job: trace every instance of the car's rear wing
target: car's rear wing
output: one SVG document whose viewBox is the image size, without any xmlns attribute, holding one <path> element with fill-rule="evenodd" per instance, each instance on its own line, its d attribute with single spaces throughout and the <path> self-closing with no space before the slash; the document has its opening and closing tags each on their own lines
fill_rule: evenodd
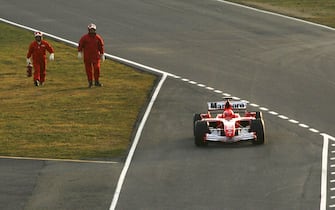
<svg viewBox="0 0 335 210">
<path fill-rule="evenodd" d="M 225 101 L 209 102 L 207 102 L 208 106 L 208 111 L 213 111 L 224 110 L 225 105 L 227 101 L 226 99 Z M 233 110 L 235 111 L 239 111 L 246 110 L 247 108 L 247 103 L 243 101 L 229 101 L 230 105 L 231 105 Z"/>
</svg>

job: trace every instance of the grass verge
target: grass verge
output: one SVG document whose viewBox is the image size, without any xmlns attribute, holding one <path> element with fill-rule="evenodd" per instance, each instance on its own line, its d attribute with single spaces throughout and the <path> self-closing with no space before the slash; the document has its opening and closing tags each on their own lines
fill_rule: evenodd
<svg viewBox="0 0 335 210">
<path fill-rule="evenodd" d="M 45 86 L 35 87 L 31 78 L 26 78 L 25 59 L 29 44 L 33 39 L 33 33 L 4 23 L 0 23 L 0 70 L 0 77 L 1 81 L 0 92 L 1 105 L 0 110 L 0 156 L 18 156 L 42 158 L 87 159 L 110 159 L 124 155 L 130 143 L 132 132 L 140 112 L 146 103 L 154 84 L 156 76 L 142 72 L 110 60 L 106 60 L 102 65 L 101 81 L 105 87 L 87 88 L 87 82 L 83 62 L 77 59 L 77 52 L 76 48 L 45 38 L 55 48 L 55 60 L 47 63 L 47 74 Z"/>
<path fill-rule="evenodd" d="M 320 24 L 326 25 L 331 27 L 335 27 L 335 0 L 228 0 L 228 1 L 242 4 L 282 14 Z"/>
</svg>

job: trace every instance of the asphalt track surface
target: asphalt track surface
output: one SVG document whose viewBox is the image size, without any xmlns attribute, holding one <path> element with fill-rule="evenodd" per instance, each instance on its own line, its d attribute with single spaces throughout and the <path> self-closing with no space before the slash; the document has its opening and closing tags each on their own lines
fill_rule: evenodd
<svg viewBox="0 0 335 210">
<path fill-rule="evenodd" d="M 167 78 L 152 108 L 122 187 L 116 209 L 309 209 L 320 209 L 323 137 L 319 134 L 335 135 L 333 128 L 335 118 L 333 109 L 335 89 L 334 54 L 335 35 L 333 30 L 213 0 L 209 1 L 192 0 L 184 1 L 170 0 L 114 1 L 94 1 L 90 0 L 76 1 L 40 1 L 0 0 L 0 17 L 76 42 L 86 30 L 87 23 L 93 22 L 97 24 L 98 32 L 104 37 L 108 53 L 177 75 Z M 0 209 L 109 209 L 123 163 L 105 164 L 62 162 L 42 160 L 23 160 L 1 159 Z M 211 145 L 207 148 L 198 148 L 194 146 L 192 132 L 192 113 L 205 111 L 207 101 L 220 100 L 226 93 L 258 105 L 264 110 L 267 144 L 257 147 L 247 144 Z M 327 208 L 333 204 L 330 197 L 332 191 L 330 182 L 327 186 Z M 104 78 L 104 83 L 112 82 L 114 78 Z"/>
</svg>

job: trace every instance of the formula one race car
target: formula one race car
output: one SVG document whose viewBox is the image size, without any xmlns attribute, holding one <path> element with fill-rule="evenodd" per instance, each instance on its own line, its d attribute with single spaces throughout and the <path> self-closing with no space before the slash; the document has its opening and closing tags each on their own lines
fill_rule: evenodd
<svg viewBox="0 0 335 210">
<path fill-rule="evenodd" d="M 207 146 L 209 142 L 221 142 L 230 143 L 242 141 L 250 141 L 254 144 L 264 144 L 264 124 L 261 111 L 251 112 L 247 111 L 247 103 L 243 101 L 233 101 L 232 98 L 224 98 L 224 101 L 212 102 L 208 102 L 208 112 L 205 114 L 194 114 L 193 121 L 194 134 L 195 146 Z"/>
</svg>

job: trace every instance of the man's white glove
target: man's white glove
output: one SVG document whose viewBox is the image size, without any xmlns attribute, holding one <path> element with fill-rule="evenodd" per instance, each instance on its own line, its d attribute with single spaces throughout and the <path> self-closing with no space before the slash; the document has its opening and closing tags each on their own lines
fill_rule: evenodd
<svg viewBox="0 0 335 210">
<path fill-rule="evenodd" d="M 105 60 L 105 55 L 103 54 L 100 55 L 102 62 L 106 61 Z"/>
<path fill-rule="evenodd" d="M 54 53 L 51 53 L 49 57 L 49 60 L 52 61 L 54 60 Z"/>
<path fill-rule="evenodd" d="M 82 57 L 82 52 L 78 52 L 78 59 L 81 59 Z"/>
<path fill-rule="evenodd" d="M 28 66 L 31 62 L 30 58 L 27 58 L 26 61 L 26 62 Z"/>
</svg>

